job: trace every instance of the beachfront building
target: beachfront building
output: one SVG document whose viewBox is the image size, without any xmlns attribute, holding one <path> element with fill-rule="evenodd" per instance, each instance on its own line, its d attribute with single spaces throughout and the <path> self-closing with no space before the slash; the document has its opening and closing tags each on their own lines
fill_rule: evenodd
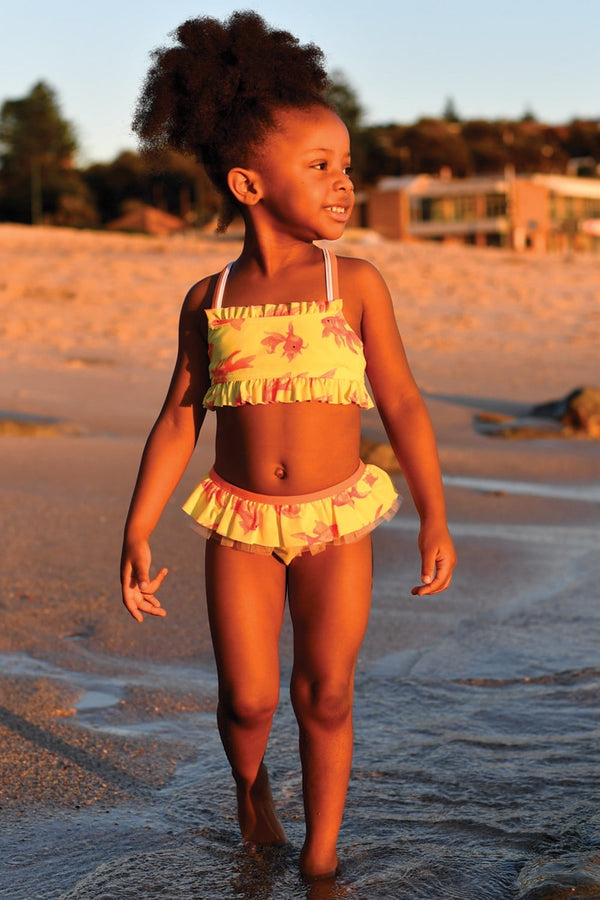
<svg viewBox="0 0 600 900">
<path fill-rule="evenodd" d="M 549 227 L 547 245 L 549 250 L 560 250 L 571 246 L 576 249 L 600 251 L 600 179 L 560 176 L 562 175 L 533 175 L 531 181 L 546 189 L 549 214 Z"/>
<path fill-rule="evenodd" d="M 548 175 L 516 176 L 509 171 L 501 176 L 480 176 L 456 180 L 447 172 L 437 176 L 423 175 L 385 178 L 358 198 L 357 221 L 391 239 L 408 240 L 430 240 L 512 248 L 519 250 L 530 248 L 540 251 L 550 251 L 570 249 L 600 251 L 600 179 Z"/>
</svg>

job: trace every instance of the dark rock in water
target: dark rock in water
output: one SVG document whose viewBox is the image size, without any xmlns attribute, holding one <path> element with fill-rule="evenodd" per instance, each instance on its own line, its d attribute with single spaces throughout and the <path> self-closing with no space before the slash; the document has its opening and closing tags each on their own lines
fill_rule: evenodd
<svg viewBox="0 0 600 900">
<path fill-rule="evenodd" d="M 600 438 L 600 389 L 593 387 L 581 387 L 572 391 L 564 398 L 534 406 L 531 411 L 531 416 L 554 419 L 560 421 L 567 429 L 596 438 Z"/>
<path fill-rule="evenodd" d="M 533 406 L 525 415 L 512 416 L 493 412 L 480 412 L 475 417 L 475 427 L 478 432 L 493 437 L 500 437 L 510 439 L 583 438 L 600 439 L 600 388 L 590 387 L 579 387 L 562 398 Z"/>
<path fill-rule="evenodd" d="M 544 403 L 533 406 L 530 411 L 530 415 L 541 418 L 547 418 L 562 421 L 562 417 L 567 413 L 569 407 L 569 403 L 582 392 L 583 388 L 576 388 L 565 397 L 556 400 L 548 401 Z"/>
<path fill-rule="evenodd" d="M 565 423 L 573 427 L 577 430 L 585 432 L 588 435 L 595 438 L 600 438 L 600 389 L 594 388 L 585 388 L 571 401 L 566 417 Z"/>
<path fill-rule="evenodd" d="M 387 442 L 368 438 L 369 437 L 361 437 L 360 452 L 361 459 L 366 463 L 374 464 L 391 474 L 399 473 L 402 471 L 392 448 Z"/>
<path fill-rule="evenodd" d="M 0 410 L 0 436 L 12 436 L 43 437 L 59 435 L 79 435 L 83 433 L 83 429 L 70 422 L 63 421 L 54 417 L 43 416 L 15 411 Z"/>
</svg>

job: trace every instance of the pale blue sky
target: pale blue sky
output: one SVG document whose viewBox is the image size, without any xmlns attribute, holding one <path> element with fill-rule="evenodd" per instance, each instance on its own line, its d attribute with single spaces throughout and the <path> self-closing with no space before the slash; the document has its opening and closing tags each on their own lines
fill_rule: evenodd
<svg viewBox="0 0 600 900">
<path fill-rule="evenodd" d="M 315 41 L 325 52 L 329 69 L 342 69 L 358 93 L 370 123 L 409 122 L 424 114 L 440 115 L 448 97 L 452 97 L 462 117 L 519 117 L 527 107 L 545 122 L 565 122 L 576 116 L 600 118 L 600 0 L 505 0 L 494 8 L 483 0 L 355 0 L 337 4 L 320 0 L 261 0 L 252 5 L 269 23 L 290 30 L 303 42 Z M 199 15 L 228 16 L 232 10 L 249 8 L 250 4 L 180 0 L 105 0 L 101 3 L 87 3 L 80 0 L 9 0 L 2 13 L 2 48 L 0 72 L 0 100 L 24 96 L 36 81 L 44 79 L 57 91 L 64 114 L 76 127 L 84 162 L 112 159 L 119 150 L 136 147 L 129 120 L 152 48 L 168 42 L 168 33 L 187 18 Z"/>
</svg>

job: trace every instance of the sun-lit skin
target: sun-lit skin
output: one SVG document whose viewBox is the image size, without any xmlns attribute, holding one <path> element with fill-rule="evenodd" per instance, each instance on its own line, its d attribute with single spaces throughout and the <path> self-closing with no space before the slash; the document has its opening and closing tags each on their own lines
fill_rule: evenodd
<svg viewBox="0 0 600 900">
<path fill-rule="evenodd" d="M 230 175 L 230 184 L 239 201 L 256 209 L 252 209 L 253 227 L 259 230 L 274 226 L 281 239 L 286 234 L 296 241 L 306 242 L 322 239 L 335 240 L 341 237 L 354 205 L 354 189 L 350 178 L 351 160 L 349 134 L 344 124 L 332 110 L 316 106 L 304 111 L 282 111 L 275 118 L 276 129 L 268 143 L 259 152 L 254 166 L 247 170 L 234 170 Z"/>
<path fill-rule="evenodd" d="M 330 545 L 322 554 L 297 556 L 286 570 L 276 557 L 237 551 L 208 540 L 206 550 L 207 603 L 219 678 L 219 730 L 236 781 L 240 829 L 248 841 L 279 844 L 286 838 L 273 806 L 264 757 L 280 685 L 278 643 L 287 592 L 294 633 L 294 662 L 290 690 L 299 726 L 307 836 L 300 857 L 301 870 L 310 879 L 332 874 L 338 865 L 336 847 L 352 760 L 352 701 L 354 668 L 369 614 L 372 576 L 371 543 L 369 535 L 352 544 Z M 322 254 L 312 241 L 341 237 L 353 204 L 348 133 L 338 116 L 322 105 L 299 110 L 283 109 L 249 165 L 230 170 L 228 184 L 243 214 L 246 229 L 243 250 L 233 266 L 223 300 L 224 307 L 326 298 Z M 421 596 L 444 590 L 450 582 L 456 558 L 448 530 L 437 454 L 430 419 L 407 363 L 389 293 L 379 273 L 363 259 L 338 258 L 340 292 L 347 322 L 362 340 L 372 393 L 420 515 L 421 582 L 411 593 Z M 335 405 L 312 401 L 223 408 L 218 410 L 215 469 L 226 480 L 255 493 L 296 495 L 326 488 L 353 474 L 359 463 L 360 411 L 356 405 Z M 149 537 L 190 459 L 205 413 L 201 403 L 209 384 L 205 310 L 212 302 L 217 276 L 209 276 L 191 288 L 182 308 L 178 359 L 166 401 L 147 443 L 126 526 L 122 570 L 124 604 L 139 622 L 145 614 L 166 615 L 155 595 L 167 572 L 163 569 L 151 580 Z"/>
</svg>

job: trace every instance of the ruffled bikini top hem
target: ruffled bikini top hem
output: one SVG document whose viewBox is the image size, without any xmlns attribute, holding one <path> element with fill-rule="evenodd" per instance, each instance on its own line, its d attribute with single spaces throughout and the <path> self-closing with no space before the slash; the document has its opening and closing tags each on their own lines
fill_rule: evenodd
<svg viewBox="0 0 600 900">
<path fill-rule="evenodd" d="M 339 405 L 357 405 L 364 409 L 373 408 L 373 402 L 363 383 L 350 379 L 290 375 L 290 376 L 247 379 L 237 381 L 233 380 L 213 384 L 208 390 L 204 399 L 204 406 L 208 409 L 249 404 L 254 405 L 265 405 L 271 403 L 286 403 L 314 401 Z"/>
</svg>

